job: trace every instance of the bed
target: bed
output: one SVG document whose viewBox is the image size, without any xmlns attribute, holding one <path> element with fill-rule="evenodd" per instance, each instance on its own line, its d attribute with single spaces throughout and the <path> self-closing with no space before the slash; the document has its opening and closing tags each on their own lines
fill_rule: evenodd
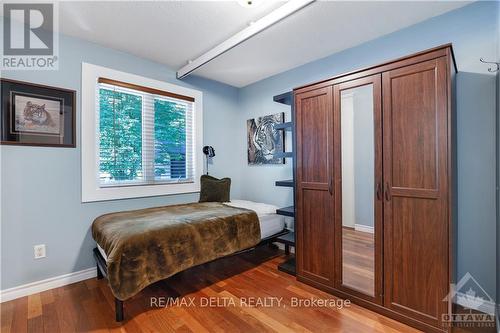
<svg viewBox="0 0 500 333">
<path fill-rule="evenodd" d="M 123 302 L 133 296 L 152 283 L 162 280 L 191 267 L 254 248 L 259 245 L 271 243 L 278 237 L 287 233 L 284 217 L 276 214 L 276 206 L 240 200 L 233 200 L 227 203 L 197 203 L 150 208 L 146 209 L 106 214 L 97 218 L 92 225 L 92 234 L 97 244 L 93 254 L 96 260 L 98 278 L 106 277 L 115 298 L 116 321 L 123 321 Z"/>
</svg>

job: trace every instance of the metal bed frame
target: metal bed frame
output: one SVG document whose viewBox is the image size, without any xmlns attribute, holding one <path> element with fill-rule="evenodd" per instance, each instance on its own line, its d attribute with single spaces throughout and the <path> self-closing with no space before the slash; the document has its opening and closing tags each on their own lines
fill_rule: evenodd
<svg viewBox="0 0 500 333">
<path fill-rule="evenodd" d="M 290 232 L 286 229 L 284 229 L 280 232 L 265 238 L 261 240 L 258 244 L 251 248 L 239 251 L 214 260 L 213 261 L 221 259 L 227 257 L 239 254 L 253 250 L 258 247 L 267 244 L 271 244 L 276 241 L 278 237 L 288 234 Z M 107 265 L 106 261 L 102 255 L 97 248 L 93 248 L 93 255 L 95 259 L 96 263 L 97 275 L 97 279 L 107 278 Z M 123 307 L 124 301 L 119 299 L 115 297 L 115 318 L 118 323 L 124 320 L 124 312 Z"/>
</svg>

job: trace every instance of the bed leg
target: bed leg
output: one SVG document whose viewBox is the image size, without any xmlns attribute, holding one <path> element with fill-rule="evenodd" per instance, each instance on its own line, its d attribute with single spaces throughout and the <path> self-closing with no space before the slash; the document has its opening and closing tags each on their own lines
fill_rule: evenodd
<svg viewBox="0 0 500 333">
<path fill-rule="evenodd" d="M 277 245 L 272 242 L 269 242 L 268 245 L 269 249 L 276 250 L 278 248 Z"/>
<path fill-rule="evenodd" d="M 97 280 L 99 280 L 103 278 L 104 277 L 97 262 L 96 261 L 97 276 Z"/>
<path fill-rule="evenodd" d="M 290 245 L 286 244 L 285 245 L 285 255 L 289 255 L 290 253 Z"/>
<path fill-rule="evenodd" d="M 115 316 L 116 322 L 120 322 L 123 321 L 124 317 L 123 308 L 123 301 L 120 300 L 115 297 Z"/>
</svg>

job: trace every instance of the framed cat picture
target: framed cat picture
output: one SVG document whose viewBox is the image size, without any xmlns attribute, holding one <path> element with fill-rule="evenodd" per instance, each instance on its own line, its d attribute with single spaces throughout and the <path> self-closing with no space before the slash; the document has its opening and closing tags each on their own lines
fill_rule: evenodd
<svg viewBox="0 0 500 333">
<path fill-rule="evenodd" d="M 1 78 L 1 144 L 60 147 L 75 147 L 75 91 L 72 90 Z"/>
</svg>

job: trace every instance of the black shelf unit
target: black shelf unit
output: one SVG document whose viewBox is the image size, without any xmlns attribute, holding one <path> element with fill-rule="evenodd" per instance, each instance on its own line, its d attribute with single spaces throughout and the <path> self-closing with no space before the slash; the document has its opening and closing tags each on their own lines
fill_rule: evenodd
<svg viewBox="0 0 500 333">
<path fill-rule="evenodd" d="M 275 126 L 275 129 L 280 130 L 292 131 L 293 129 L 293 123 L 291 122 L 284 122 L 286 123 L 279 124 Z"/>
<path fill-rule="evenodd" d="M 288 179 L 290 180 L 285 180 L 277 181 L 275 182 L 275 186 L 286 187 L 294 187 L 294 180 L 292 179 Z"/>
<path fill-rule="evenodd" d="M 277 266 L 279 270 L 292 275 L 296 275 L 295 264 L 295 256 L 290 254 L 290 246 L 295 247 L 295 233 L 291 230 L 290 232 L 277 238 L 276 241 L 285 245 L 285 254 L 291 256 L 286 261 Z M 292 136 L 293 145 L 295 145 L 294 124 L 294 116 L 293 93 L 292 91 L 272 97 L 275 102 L 291 106 L 291 121 L 280 124 L 275 127 L 275 129 L 290 132 Z M 275 182 L 275 186 L 290 187 L 295 192 L 294 183 L 295 175 L 295 161 L 293 160 L 294 165 L 292 179 L 286 180 L 280 180 Z M 276 210 L 277 214 L 289 217 L 295 217 L 295 209 L 293 205 L 288 207 L 280 208 Z M 292 151 L 288 152 L 277 153 L 274 156 L 278 158 L 289 158 L 294 159 L 295 155 L 292 147 Z M 295 200 L 295 194 L 293 196 Z"/>
<path fill-rule="evenodd" d="M 276 212 L 279 216 L 280 215 L 291 217 L 294 217 L 294 206 L 290 206 L 288 207 L 280 208 L 276 210 Z"/>
<path fill-rule="evenodd" d="M 290 254 L 290 246 L 295 246 L 295 233 L 292 231 L 291 231 L 287 233 L 276 238 L 279 240 L 279 241 L 285 245 L 285 254 L 288 255 Z"/>
<path fill-rule="evenodd" d="M 291 256 L 288 259 L 279 265 L 278 264 L 278 269 L 281 271 L 285 272 L 292 275 L 296 275 L 296 263 L 295 256 Z M 295 246 L 295 234 L 294 232 L 290 232 L 286 234 L 279 237 L 278 236 L 279 241 L 285 245 L 285 253 L 286 255 L 290 255 L 290 246 L 296 247 Z"/>
<path fill-rule="evenodd" d="M 278 266 L 278 270 L 282 271 L 291 275 L 296 275 L 296 260 L 295 256 L 293 256 L 287 260 L 279 265 Z"/>
<path fill-rule="evenodd" d="M 280 153 L 275 153 L 274 156 L 276 158 L 293 158 L 293 152 L 278 152 Z"/>
<path fill-rule="evenodd" d="M 287 105 L 292 106 L 293 100 L 293 93 L 291 90 L 290 92 L 286 92 L 275 96 L 274 95 L 273 100 L 276 102 Z"/>
</svg>

